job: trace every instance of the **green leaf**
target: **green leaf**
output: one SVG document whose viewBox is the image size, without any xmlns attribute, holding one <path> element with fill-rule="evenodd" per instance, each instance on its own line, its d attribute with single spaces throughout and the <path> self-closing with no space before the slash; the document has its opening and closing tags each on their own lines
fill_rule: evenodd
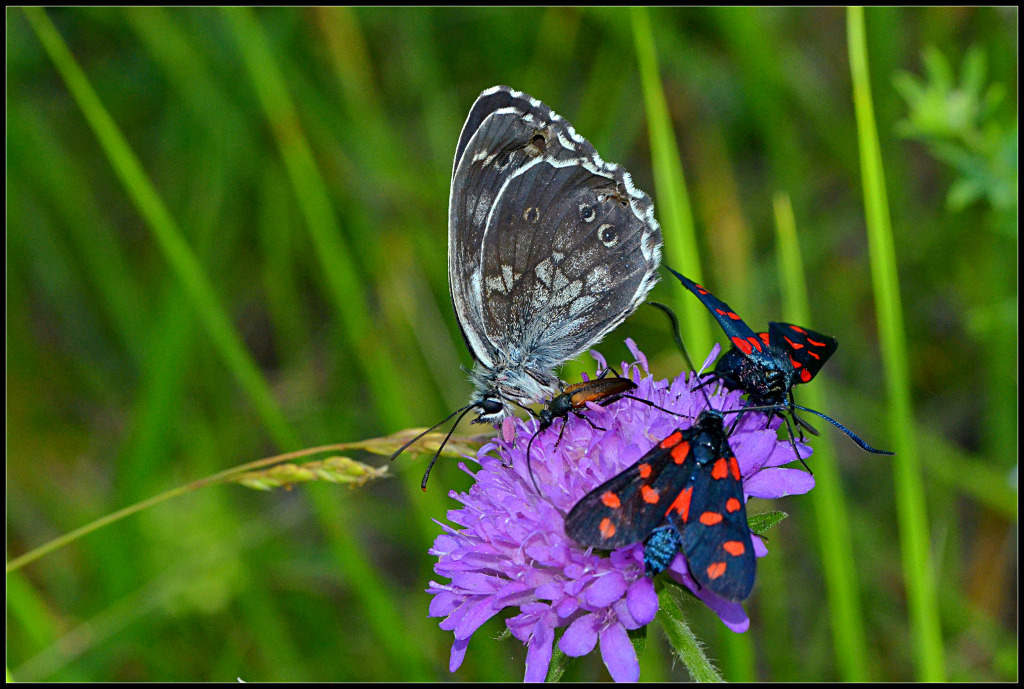
<svg viewBox="0 0 1024 689">
<path fill-rule="evenodd" d="M 748 524 L 751 530 L 757 534 L 762 535 L 788 517 L 787 513 L 779 511 L 771 511 L 752 515 L 748 515 Z"/>
</svg>

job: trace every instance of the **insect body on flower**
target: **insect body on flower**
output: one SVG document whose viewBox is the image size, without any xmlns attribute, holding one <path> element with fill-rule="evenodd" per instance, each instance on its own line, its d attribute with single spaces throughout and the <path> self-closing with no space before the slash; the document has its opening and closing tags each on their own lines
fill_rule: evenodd
<svg viewBox="0 0 1024 689">
<path fill-rule="evenodd" d="M 553 370 L 601 340 L 637 308 L 657 281 L 663 240 L 650 197 L 633 185 L 630 175 L 620 166 L 603 160 L 591 143 L 540 100 L 505 86 L 496 86 L 481 92 L 471 108 L 456 145 L 450 190 L 448 228 L 448 269 L 450 293 L 458 324 L 474 363 L 469 376 L 475 390 L 469 403 L 424 433 L 457 415 L 477 411 L 475 422 L 498 423 L 528 405 L 557 396 L 562 385 Z M 440 448 L 428 467 L 421 485 L 425 485 Z M 393 459 L 421 436 L 417 436 L 392 455 Z"/>
<path fill-rule="evenodd" d="M 705 288 L 666 266 L 671 273 L 705 305 L 715 318 L 734 346 L 719 359 L 709 378 L 720 380 L 730 390 L 743 390 L 752 406 L 769 408 L 769 420 L 776 413 L 784 418 L 791 440 L 794 436 L 791 422 L 815 435 L 819 433 L 795 412 L 799 410 L 819 416 L 843 431 L 861 448 L 871 453 L 891 455 L 895 453 L 874 448 L 840 423 L 818 411 L 795 404 L 792 391 L 793 386 L 811 381 L 838 346 L 835 339 L 808 329 L 785 323 L 770 322 L 768 332 L 756 333 L 724 302 L 713 295 Z"/>
<path fill-rule="evenodd" d="M 552 398 L 545 407 L 535 414 L 539 420 L 538 430 L 531 438 L 527 447 L 527 467 L 535 488 L 540 492 L 532 471 L 531 451 L 534 440 L 544 431 L 551 426 L 556 418 L 562 418 L 563 422 L 556 445 L 561 441 L 569 415 L 574 414 L 582 418 L 596 430 L 604 430 L 592 422 L 583 412 L 589 403 L 605 406 L 623 398 L 630 399 L 666 413 L 679 416 L 676 412 L 664 408 L 648 400 L 628 394 L 638 386 L 629 379 L 618 375 L 608 376 L 612 369 L 606 369 L 598 378 L 566 386 L 560 394 Z"/>
<path fill-rule="evenodd" d="M 579 544 L 605 549 L 613 549 L 646 540 L 645 563 L 649 574 L 655 574 L 667 567 L 676 551 L 681 548 L 691 574 L 699 583 L 727 600 L 741 601 L 751 593 L 755 577 L 756 561 L 747 520 L 739 465 L 729 445 L 721 412 L 706 410 L 700 414 L 692 427 L 675 431 L 657 444 L 633 465 L 589 493 L 573 507 L 565 521 L 566 533 Z"/>
</svg>

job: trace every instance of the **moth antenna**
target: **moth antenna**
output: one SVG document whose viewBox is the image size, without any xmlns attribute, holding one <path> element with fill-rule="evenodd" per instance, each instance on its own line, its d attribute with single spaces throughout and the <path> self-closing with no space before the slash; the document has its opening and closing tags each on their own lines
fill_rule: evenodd
<svg viewBox="0 0 1024 689">
<path fill-rule="evenodd" d="M 889 455 L 895 455 L 895 452 L 880 450 L 872 447 L 850 430 L 837 421 L 818 411 L 797 405 L 791 405 L 795 408 L 818 416 L 829 422 L 849 436 L 861 449 L 874 454 Z"/>
<path fill-rule="evenodd" d="M 672 324 L 673 335 L 678 346 L 690 371 L 696 370 L 691 360 L 681 337 L 679 324 L 677 316 L 671 308 L 661 302 L 649 301 L 648 304 L 661 310 L 668 316 Z"/>
</svg>

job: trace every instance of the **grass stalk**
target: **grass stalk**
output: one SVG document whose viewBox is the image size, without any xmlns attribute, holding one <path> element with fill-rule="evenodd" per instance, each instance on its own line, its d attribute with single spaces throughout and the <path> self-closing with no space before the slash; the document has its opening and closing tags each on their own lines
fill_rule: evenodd
<svg viewBox="0 0 1024 689">
<path fill-rule="evenodd" d="M 862 614 L 856 565 L 849 525 L 850 519 L 832 440 L 828 430 L 816 440 L 813 461 L 815 488 L 810 495 L 814 507 L 838 673 L 841 681 L 866 681 L 870 679 L 868 671 L 866 633 Z M 795 220 L 788 195 L 779 193 L 774 201 L 779 259 L 779 273 L 783 299 L 783 313 L 786 320 L 800 325 L 811 324 L 805 271 L 796 232 Z M 818 410 L 826 408 L 820 385 L 810 385 L 800 390 L 801 404 Z"/>
<path fill-rule="evenodd" d="M 652 160 L 659 213 L 665 245 L 664 254 L 667 263 L 691 279 L 701 282 L 700 253 L 681 160 L 661 81 L 654 39 L 647 8 L 632 8 L 631 13 L 634 36 L 650 134 Z M 673 303 L 680 317 L 688 348 L 698 359 L 711 349 L 713 342 L 705 308 L 699 301 L 685 296 L 686 290 L 677 285 L 672 285 Z"/>
<path fill-rule="evenodd" d="M 896 451 L 894 474 L 904 579 L 907 595 L 918 680 L 936 682 L 945 680 L 945 657 L 942 640 L 922 475 L 912 409 L 911 390 L 898 272 L 880 148 L 871 94 L 863 7 L 848 8 L 848 38 L 871 268 L 887 394 L 888 417 Z"/>
</svg>

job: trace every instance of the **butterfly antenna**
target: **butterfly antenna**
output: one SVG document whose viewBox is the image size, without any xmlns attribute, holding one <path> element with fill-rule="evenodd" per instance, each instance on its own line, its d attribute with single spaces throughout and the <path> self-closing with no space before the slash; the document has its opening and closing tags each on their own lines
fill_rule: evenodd
<svg viewBox="0 0 1024 689">
<path fill-rule="evenodd" d="M 673 335 L 677 344 L 690 371 L 696 370 L 681 338 L 679 322 L 677 316 L 671 308 L 664 304 L 659 302 L 649 301 L 648 304 L 661 310 L 668 316 L 672 324 Z"/>
<path fill-rule="evenodd" d="M 814 414 L 824 419 L 845 433 L 862 449 L 873 454 L 890 455 L 895 455 L 895 453 L 874 448 L 869 445 L 858 436 L 840 423 L 824 414 L 815 410 L 803 407 L 799 405 L 791 405 L 796 409 Z"/>
<path fill-rule="evenodd" d="M 409 447 L 421 438 L 449 420 L 457 414 L 465 412 L 475 407 L 479 406 L 478 403 L 473 403 L 458 409 L 441 421 L 420 433 L 404 444 L 390 456 L 389 461 L 393 461 L 396 458 Z"/>
<path fill-rule="evenodd" d="M 429 475 L 444 446 L 445 446 L 464 416 L 471 410 L 479 405 L 475 403 L 458 410 L 462 412 L 445 437 L 434 456 L 432 458 L 424 474 L 421 484 L 421 490 L 425 492 Z M 451 415 L 445 421 L 452 417 L 456 412 Z"/>
</svg>

